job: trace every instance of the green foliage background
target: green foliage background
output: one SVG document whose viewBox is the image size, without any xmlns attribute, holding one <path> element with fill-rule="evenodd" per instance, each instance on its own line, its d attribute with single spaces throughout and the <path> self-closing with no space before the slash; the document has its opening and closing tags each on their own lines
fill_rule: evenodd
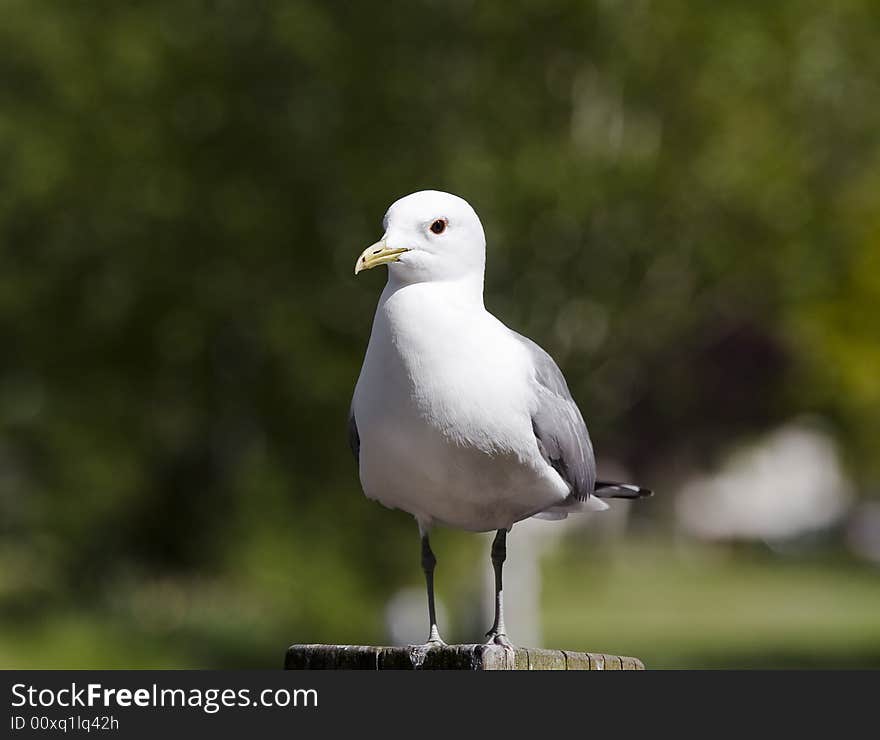
<svg viewBox="0 0 880 740">
<path fill-rule="evenodd" d="M 275 666 L 287 641 L 381 641 L 381 606 L 396 587 L 420 582 L 414 529 L 409 518 L 364 500 L 345 443 L 345 418 L 383 275 L 351 276 L 354 257 L 377 237 L 386 205 L 405 193 L 429 187 L 461 193 L 480 212 L 490 243 L 486 304 L 504 321 L 538 340 L 557 357 L 588 420 L 601 457 L 615 458 L 661 490 L 748 437 L 802 412 L 822 416 L 841 442 L 851 472 L 865 495 L 877 489 L 880 428 L 880 6 L 867 0 L 739 2 L 343 2 L 182 0 L 149 2 L 2 0 L 0 10 L 0 664 L 24 666 Z M 465 599 L 463 582 L 485 555 L 479 538 L 447 534 L 441 562 L 449 600 Z M 655 664 L 737 662 L 708 626 L 688 646 L 665 649 L 661 633 L 647 647 Z M 670 562 L 668 507 L 660 497 L 639 528 Z M 550 637 L 590 640 L 564 625 L 578 615 L 547 586 Z M 823 663 L 813 631 L 783 655 L 768 648 L 767 664 Z M 862 659 L 835 651 L 827 661 L 880 660 L 880 628 L 867 619 Z M 853 604 L 876 603 L 877 575 L 840 562 L 840 572 L 859 571 Z M 627 612 L 648 621 L 664 597 L 653 593 Z M 578 582 L 576 558 L 565 567 Z"/>
</svg>

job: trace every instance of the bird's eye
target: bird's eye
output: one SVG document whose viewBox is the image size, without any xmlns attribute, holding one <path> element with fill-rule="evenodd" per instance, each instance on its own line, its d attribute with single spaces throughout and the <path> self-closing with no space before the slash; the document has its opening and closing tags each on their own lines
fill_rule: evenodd
<svg viewBox="0 0 880 740">
<path fill-rule="evenodd" d="M 447 226 L 446 220 L 442 219 L 438 219 L 431 224 L 430 229 L 433 233 L 438 235 L 443 233 Z"/>
</svg>

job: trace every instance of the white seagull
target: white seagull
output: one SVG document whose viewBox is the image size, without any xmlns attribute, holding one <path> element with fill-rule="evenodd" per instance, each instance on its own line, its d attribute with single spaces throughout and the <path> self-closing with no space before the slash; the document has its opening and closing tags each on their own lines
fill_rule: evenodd
<svg viewBox="0 0 880 740">
<path fill-rule="evenodd" d="M 540 346 L 508 328 L 484 308 L 485 235 L 477 214 L 463 198 L 439 191 L 420 191 L 399 199 L 388 209 L 383 222 L 384 236 L 357 258 L 355 273 L 388 264 L 388 280 L 379 300 L 363 365 L 354 393 L 349 421 L 349 436 L 365 496 L 414 515 L 419 527 L 428 601 L 430 630 L 427 645 L 443 645 L 435 618 L 433 583 L 435 560 L 427 535 L 435 524 L 479 532 L 498 530 L 490 552 L 495 574 L 495 618 L 487 642 L 510 647 L 503 619 L 502 567 L 506 554 L 506 535 L 515 523 L 529 517 L 563 519 L 571 512 L 607 509 L 603 497 L 639 498 L 651 492 L 634 485 L 597 481 L 593 447 L 581 414 L 556 363 Z"/>
</svg>

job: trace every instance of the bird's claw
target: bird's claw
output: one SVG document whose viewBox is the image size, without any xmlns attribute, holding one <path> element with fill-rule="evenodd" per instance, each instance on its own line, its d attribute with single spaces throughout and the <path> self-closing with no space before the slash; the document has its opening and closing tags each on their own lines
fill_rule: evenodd
<svg viewBox="0 0 880 740">
<path fill-rule="evenodd" d="M 487 634 L 488 639 L 485 644 L 488 645 L 498 645 L 510 649 L 514 649 L 513 645 L 504 633 L 497 633 L 490 630 Z"/>
<path fill-rule="evenodd" d="M 447 644 L 440 636 L 439 632 L 436 625 L 432 625 L 428 639 L 422 646 L 426 648 L 430 648 L 445 647 Z"/>
</svg>

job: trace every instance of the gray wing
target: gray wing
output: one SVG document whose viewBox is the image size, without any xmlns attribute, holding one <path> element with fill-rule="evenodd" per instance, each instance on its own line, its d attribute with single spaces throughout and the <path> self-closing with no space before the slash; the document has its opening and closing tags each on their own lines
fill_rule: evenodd
<svg viewBox="0 0 880 740">
<path fill-rule="evenodd" d="M 535 376 L 538 386 L 538 406 L 532 416 L 532 425 L 541 453 L 549 463 L 572 488 L 572 496 L 580 501 L 586 500 L 594 491 L 596 480 L 596 467 L 592 444 L 583 418 L 569 390 L 563 374 L 550 355 L 530 339 L 512 331 L 515 337 L 528 349 L 535 368 Z"/>
<path fill-rule="evenodd" d="M 349 444 L 356 461 L 359 463 L 360 440 L 353 409 L 350 408 L 348 422 L 348 438 Z"/>
</svg>

